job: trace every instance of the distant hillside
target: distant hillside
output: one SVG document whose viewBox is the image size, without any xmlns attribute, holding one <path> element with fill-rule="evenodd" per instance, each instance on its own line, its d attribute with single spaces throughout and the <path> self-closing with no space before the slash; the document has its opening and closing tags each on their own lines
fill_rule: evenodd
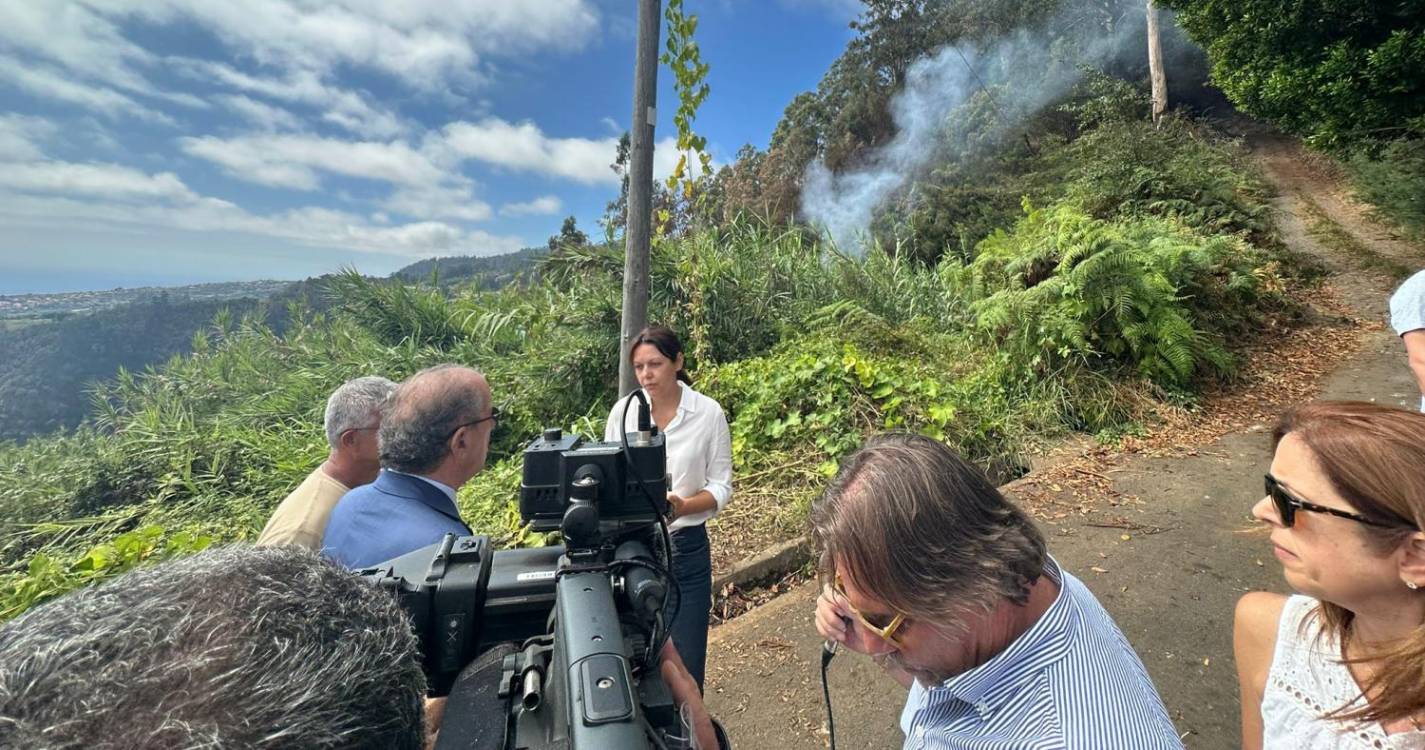
<svg viewBox="0 0 1425 750">
<path fill-rule="evenodd" d="M 89 413 L 90 401 L 86 391 L 94 382 L 114 377 L 120 367 L 140 371 L 176 355 L 189 353 L 195 332 L 208 326 L 220 310 L 227 309 L 236 319 L 260 307 L 258 299 L 177 299 L 161 293 L 141 301 L 12 330 L 0 330 L 0 440 L 14 440 L 74 427 Z"/>
<path fill-rule="evenodd" d="M 0 440 L 19 440 L 77 426 L 91 411 L 87 391 L 95 382 L 113 378 L 121 367 L 135 371 L 160 364 L 171 357 L 190 353 L 194 333 L 210 325 L 217 313 L 226 307 L 235 319 L 261 308 L 267 325 L 280 335 L 289 325 L 289 303 L 312 312 L 326 312 L 337 304 L 325 287 L 329 275 L 295 282 L 275 281 L 238 282 L 166 288 L 118 289 L 94 292 L 0 296 Z M 442 288 L 455 283 L 472 283 L 485 290 L 505 286 L 521 274 L 530 275 L 547 248 L 530 248 L 513 253 L 486 257 L 460 256 L 425 259 L 394 272 L 391 279 L 428 283 L 434 271 Z"/>
<path fill-rule="evenodd" d="M 548 249 L 543 247 L 532 247 L 508 254 L 493 256 L 455 256 L 432 258 L 416 262 L 392 273 L 390 278 L 413 282 L 427 282 L 435 271 L 439 284 L 443 286 L 474 279 L 480 289 L 495 289 L 506 285 L 522 272 L 528 275 L 534 268 L 537 261 L 548 254 Z"/>
<path fill-rule="evenodd" d="M 211 283 L 171 287 L 153 287 L 119 288 L 97 291 L 0 295 L 0 319 L 37 319 L 56 320 L 70 315 L 94 312 L 163 296 L 168 300 L 217 301 L 236 299 L 262 299 L 285 289 L 294 282 L 271 280 Z"/>
</svg>

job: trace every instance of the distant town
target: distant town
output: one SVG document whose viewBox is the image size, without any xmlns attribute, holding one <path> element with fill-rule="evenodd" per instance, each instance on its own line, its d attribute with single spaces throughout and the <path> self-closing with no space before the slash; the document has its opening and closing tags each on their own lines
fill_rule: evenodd
<svg viewBox="0 0 1425 750">
<path fill-rule="evenodd" d="M 25 320 L 52 320 L 115 307 L 123 304 L 161 297 L 176 300 L 220 300 L 242 298 L 265 298 L 291 285 L 291 281 L 260 280 L 254 281 L 211 283 L 171 287 L 155 287 L 119 288 L 102 291 L 0 295 L 0 320 L 16 321 Z"/>
</svg>

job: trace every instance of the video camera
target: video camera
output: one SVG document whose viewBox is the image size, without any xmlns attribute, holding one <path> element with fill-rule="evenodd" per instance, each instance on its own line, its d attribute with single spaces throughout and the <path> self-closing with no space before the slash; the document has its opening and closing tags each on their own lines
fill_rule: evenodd
<svg viewBox="0 0 1425 750">
<path fill-rule="evenodd" d="M 550 428 L 524 450 L 520 505 L 521 519 L 537 532 L 561 531 L 563 546 L 494 551 L 488 536 L 445 537 L 441 542 L 358 572 L 381 587 L 395 592 L 418 634 L 431 696 L 448 696 L 436 747 L 499 750 L 620 750 L 693 747 L 691 726 L 681 715 L 659 670 L 659 654 L 677 605 L 677 587 L 669 572 L 671 553 L 664 518 L 667 512 L 664 438 L 649 423 L 645 404 L 639 413 L 639 430 L 618 443 L 588 443 Z"/>
</svg>

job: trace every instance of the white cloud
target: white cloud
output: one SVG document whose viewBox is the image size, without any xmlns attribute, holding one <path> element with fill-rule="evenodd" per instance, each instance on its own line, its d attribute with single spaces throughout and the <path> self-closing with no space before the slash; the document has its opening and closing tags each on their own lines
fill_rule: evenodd
<svg viewBox="0 0 1425 750">
<path fill-rule="evenodd" d="M 302 130 L 302 122 L 296 115 L 284 109 L 267 104 L 244 95 L 223 95 L 216 99 L 229 109 L 266 131 L 291 130 Z"/>
<path fill-rule="evenodd" d="M 536 124 L 527 121 L 515 124 L 493 116 L 474 122 L 457 122 L 449 124 L 437 134 L 429 135 L 423 149 L 439 160 L 474 160 L 516 171 L 534 173 L 589 184 L 617 185 L 620 179 L 610 167 L 617 156 L 618 139 L 613 137 L 596 139 L 574 137 L 560 138 L 547 136 Z M 655 143 L 653 171 L 655 179 L 662 180 L 672 173 L 678 159 L 675 138 L 666 137 Z"/>
<path fill-rule="evenodd" d="M 562 211 L 563 205 L 561 200 L 557 196 L 545 195 L 526 202 L 509 203 L 502 206 L 499 211 L 503 215 L 555 215 Z"/>
<path fill-rule="evenodd" d="M 211 136 L 181 138 L 178 143 L 184 152 L 220 165 L 234 177 L 256 183 L 302 190 L 315 190 L 319 185 L 318 171 L 417 187 L 437 185 L 453 177 L 403 142 L 346 141 L 302 135 L 258 135 L 224 139 Z"/>
<path fill-rule="evenodd" d="M 98 87 L 70 80 L 50 68 L 24 64 L 14 58 L 0 56 L 0 81 L 26 91 L 37 98 L 62 101 L 96 110 L 110 117 L 126 114 L 155 122 L 171 125 L 175 124 L 173 118 L 143 105 L 131 98 L 110 88 Z"/>
<path fill-rule="evenodd" d="M 81 4 L 72 2 L 12 0 L 0 3 L 0 44 L 47 60 L 79 75 L 130 91 L 152 91 L 151 85 L 134 66 L 152 63 L 153 55 L 125 38 L 114 23 Z"/>
<path fill-rule="evenodd" d="M 370 138 L 389 138 L 405 132 L 409 127 L 396 113 L 372 104 L 362 93 L 329 85 L 311 71 L 291 71 L 281 78 L 254 76 L 241 71 L 229 65 L 186 58 L 171 61 L 178 69 L 191 77 L 210 82 L 214 81 L 239 90 L 290 103 L 302 104 L 323 112 L 321 118 L 358 135 Z"/>
<path fill-rule="evenodd" d="M 460 160 L 471 159 L 517 171 L 530 172 L 569 179 L 586 184 L 618 184 L 618 178 L 609 167 L 617 153 L 617 138 L 551 138 L 532 122 L 512 123 L 496 117 L 489 117 L 475 122 L 458 122 L 447 125 L 438 138 L 427 144 L 427 148 Z"/>
<path fill-rule="evenodd" d="M 525 246 L 522 238 L 467 230 L 440 222 L 420 222 L 387 226 L 357 214 L 316 207 L 305 207 L 265 216 L 255 215 L 227 201 L 204 196 L 186 203 L 137 205 L 103 200 L 82 200 L 74 197 L 12 193 L 0 188 L 0 222 L 8 226 L 28 226 L 59 231 L 78 227 L 108 231 L 129 231 L 138 228 L 204 233 L 229 232 L 290 241 L 305 246 L 422 257 L 437 254 L 493 254 L 513 251 Z"/>
<path fill-rule="evenodd" d="M 494 214 L 489 204 L 474 197 L 472 189 L 468 186 L 425 186 L 414 188 L 402 188 L 395 191 L 382 205 L 387 211 L 418 219 L 447 219 L 474 222 L 486 221 Z"/>
<path fill-rule="evenodd" d="M 476 83 L 482 55 L 517 55 L 538 49 L 573 50 L 583 47 L 598 31 L 599 13 L 590 0 L 405 0 L 396 4 L 379 0 L 342 0 L 320 3 L 291 0 L 87 0 L 88 5 L 104 16 L 114 18 L 137 17 L 157 25 L 188 21 L 215 35 L 229 49 L 266 67 L 306 70 L 326 74 L 346 65 L 385 72 L 423 89 L 438 90 L 457 78 Z"/>
<path fill-rule="evenodd" d="M 22 161 L 41 158 L 42 154 L 37 144 L 40 139 L 52 136 L 58 130 L 54 124 L 41 118 L 14 114 L 4 115 L 0 113 L 0 160 Z"/>
<path fill-rule="evenodd" d="M 371 102 L 369 96 L 326 83 L 350 68 L 387 74 L 429 95 L 446 96 L 471 89 L 487 80 L 492 70 L 486 57 L 519 56 L 536 51 L 571 52 L 586 46 L 599 33 L 599 13 L 592 0 L 402 0 L 336 0 L 318 3 L 307 0 L 95 0 L 0 0 L 0 86 L 19 88 L 41 98 L 87 107 L 111 117 L 130 115 L 172 125 L 173 119 L 138 99 L 151 98 L 193 108 L 207 108 L 207 102 L 189 92 L 165 90 L 150 76 L 173 63 L 130 39 L 129 28 L 139 25 L 213 35 L 223 48 L 215 51 L 228 59 L 249 61 L 265 73 L 253 76 L 216 62 L 179 58 L 181 66 L 204 67 L 227 86 L 289 102 L 302 102 L 320 111 L 321 120 L 368 138 L 389 138 L 409 129 L 398 115 Z"/>
<path fill-rule="evenodd" d="M 97 196 L 121 200 L 134 199 L 154 199 L 178 202 L 192 202 L 199 198 L 175 175 L 168 172 L 151 175 L 131 168 L 110 164 L 89 164 L 55 161 L 39 161 L 35 162 L 5 164 L 0 170 L 0 186 L 24 192 L 50 193 Z"/>
</svg>

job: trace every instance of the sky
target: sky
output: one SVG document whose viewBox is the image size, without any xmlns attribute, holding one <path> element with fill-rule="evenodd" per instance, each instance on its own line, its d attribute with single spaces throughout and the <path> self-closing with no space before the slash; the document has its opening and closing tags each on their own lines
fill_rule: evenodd
<svg viewBox="0 0 1425 750">
<path fill-rule="evenodd" d="M 0 0 L 0 295 L 256 279 L 298 279 L 349 267 L 381 276 L 421 258 L 446 255 L 491 255 L 545 243 L 569 214 L 592 236 L 602 236 L 597 221 L 619 186 L 609 165 L 631 115 L 636 3 L 621 0 Z M 744 143 L 764 148 L 785 106 L 799 92 L 812 89 L 852 36 L 848 26 L 860 7 L 856 0 L 685 0 L 685 11 L 701 18 L 696 34 L 712 91 L 694 123 L 717 164 L 729 162 Z M 660 67 L 654 173 L 667 176 L 675 161 L 672 74 Z"/>
</svg>

